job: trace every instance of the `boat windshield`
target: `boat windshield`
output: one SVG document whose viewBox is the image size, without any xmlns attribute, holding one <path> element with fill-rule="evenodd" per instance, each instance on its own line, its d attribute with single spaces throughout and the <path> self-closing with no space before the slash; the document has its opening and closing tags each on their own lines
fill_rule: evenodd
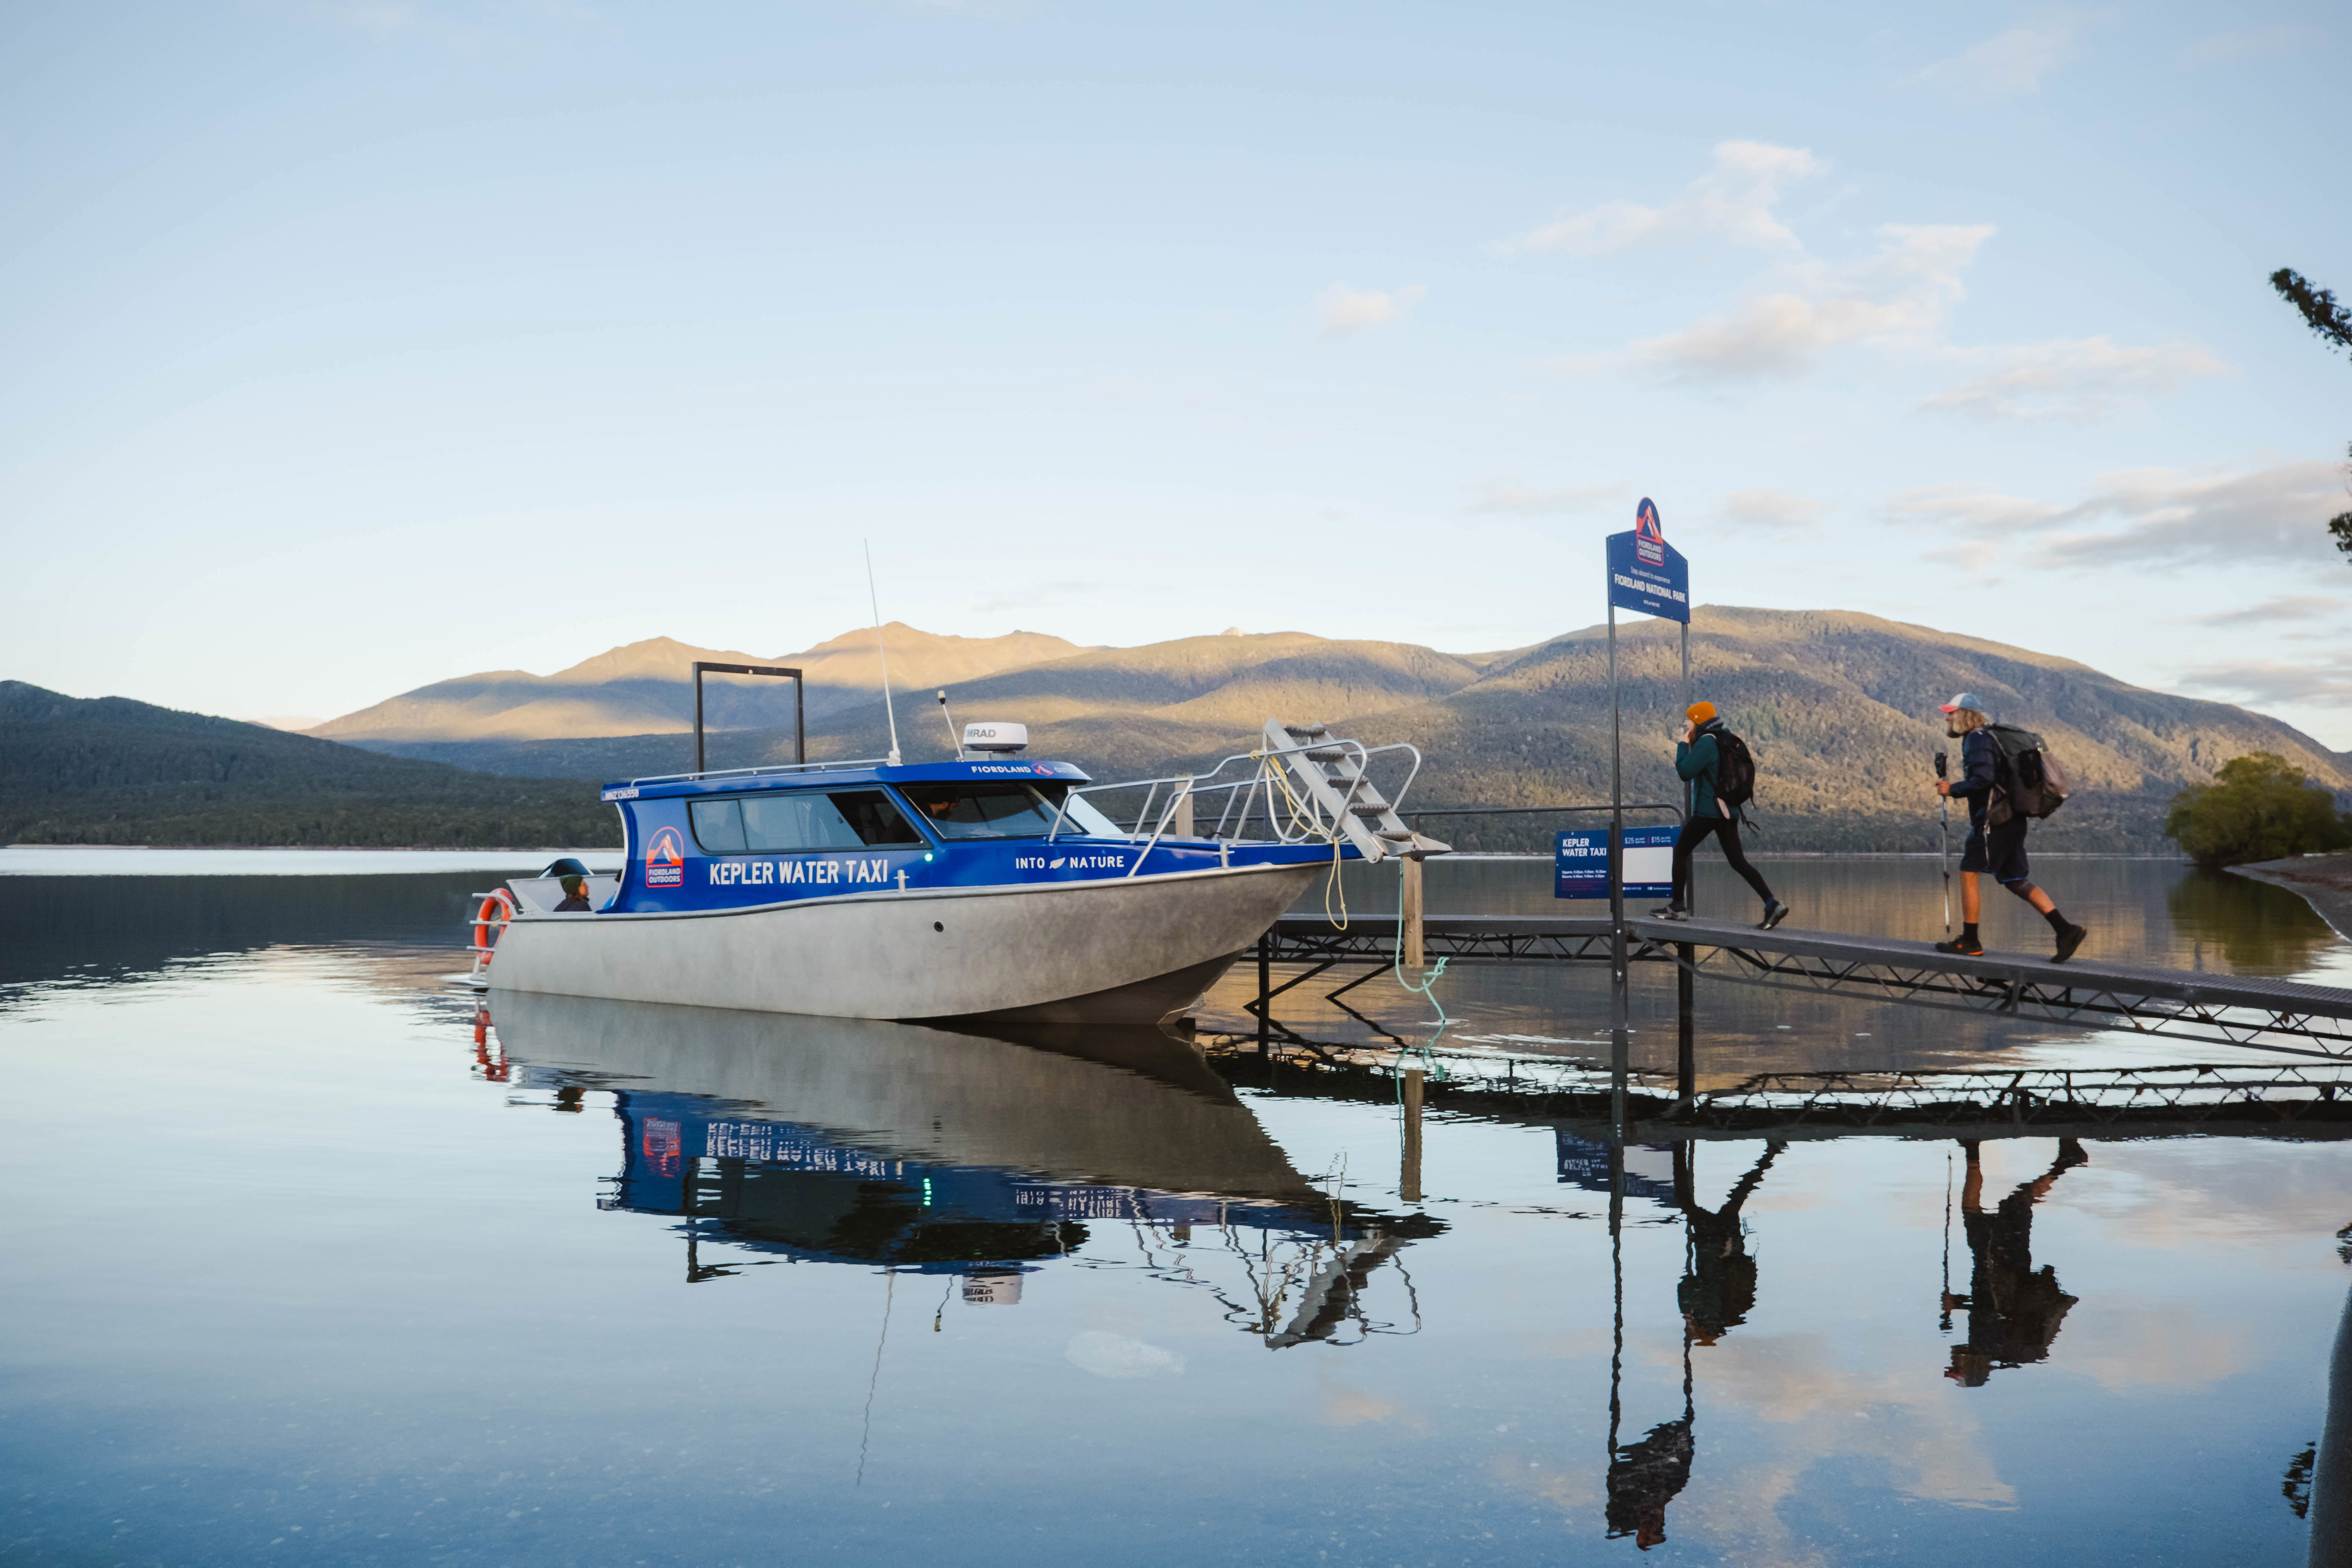
<svg viewBox="0 0 2352 1568">
<path fill-rule="evenodd" d="M 986 783 L 906 784 L 898 787 L 933 828 L 945 839 L 996 839 L 1043 837 L 1054 830 L 1058 814 L 1062 836 L 1124 837 L 1120 830 L 1083 795 L 1070 795 L 1067 784 Z"/>
</svg>

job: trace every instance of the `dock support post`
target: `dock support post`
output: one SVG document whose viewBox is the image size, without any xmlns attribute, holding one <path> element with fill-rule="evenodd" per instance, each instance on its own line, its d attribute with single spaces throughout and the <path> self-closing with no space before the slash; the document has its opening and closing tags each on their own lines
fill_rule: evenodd
<svg viewBox="0 0 2352 1568">
<path fill-rule="evenodd" d="M 1690 1110 L 1695 1100 L 1696 1062 L 1695 1058 L 1694 977 L 1695 944 L 1677 943 L 1677 1110 Z"/>
<path fill-rule="evenodd" d="M 1401 925 L 1403 967 L 1417 971 L 1425 966 L 1424 945 L 1423 858 L 1416 853 L 1404 856 L 1402 870 L 1400 920 Z"/>
<path fill-rule="evenodd" d="M 1402 1083 L 1403 1136 L 1400 1196 L 1404 1203 L 1422 1203 L 1423 1110 L 1424 1093 L 1424 1071 L 1419 1068 L 1406 1070 Z"/>
<path fill-rule="evenodd" d="M 1260 937 L 1257 945 L 1257 970 L 1258 973 L 1257 1029 L 1259 1054 L 1263 1057 L 1268 1054 L 1270 1043 L 1270 942 L 1272 933 L 1270 930 Z"/>
</svg>

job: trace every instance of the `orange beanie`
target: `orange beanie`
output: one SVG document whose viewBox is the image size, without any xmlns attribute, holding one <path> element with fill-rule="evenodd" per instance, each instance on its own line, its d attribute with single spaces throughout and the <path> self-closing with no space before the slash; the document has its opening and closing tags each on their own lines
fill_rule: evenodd
<svg viewBox="0 0 2352 1568">
<path fill-rule="evenodd" d="M 1716 707 L 1710 702 L 1702 701 L 1690 706 L 1686 710 L 1686 718 L 1695 724 L 1702 724 L 1713 721 L 1717 716 Z"/>
</svg>

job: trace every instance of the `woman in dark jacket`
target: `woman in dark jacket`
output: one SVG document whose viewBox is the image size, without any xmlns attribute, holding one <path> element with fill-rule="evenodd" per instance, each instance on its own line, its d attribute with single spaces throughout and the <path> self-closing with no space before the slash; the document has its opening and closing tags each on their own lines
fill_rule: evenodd
<svg viewBox="0 0 2352 1568">
<path fill-rule="evenodd" d="M 1689 920 L 1693 852 L 1710 835 L 1719 836 L 1726 859 L 1765 903 L 1759 929 L 1769 930 L 1786 919 L 1790 908 L 1776 899 L 1763 878 L 1745 858 L 1740 840 L 1738 821 L 1718 798 L 1719 746 L 1716 735 L 1724 729 L 1712 702 L 1700 702 L 1689 707 L 1676 752 L 1676 773 L 1686 784 L 1690 795 L 1689 808 L 1673 851 L 1671 902 L 1653 911 L 1654 919 Z"/>
</svg>

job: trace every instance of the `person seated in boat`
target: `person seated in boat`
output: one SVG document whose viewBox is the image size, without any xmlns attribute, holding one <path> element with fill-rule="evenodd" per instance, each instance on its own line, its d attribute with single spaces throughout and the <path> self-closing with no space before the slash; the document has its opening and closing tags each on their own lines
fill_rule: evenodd
<svg viewBox="0 0 2352 1568">
<path fill-rule="evenodd" d="M 555 912 L 594 912 L 588 897 L 588 881 L 586 877 L 578 875 L 564 875 L 560 879 L 560 884 L 566 896 L 555 908 Z"/>
</svg>

